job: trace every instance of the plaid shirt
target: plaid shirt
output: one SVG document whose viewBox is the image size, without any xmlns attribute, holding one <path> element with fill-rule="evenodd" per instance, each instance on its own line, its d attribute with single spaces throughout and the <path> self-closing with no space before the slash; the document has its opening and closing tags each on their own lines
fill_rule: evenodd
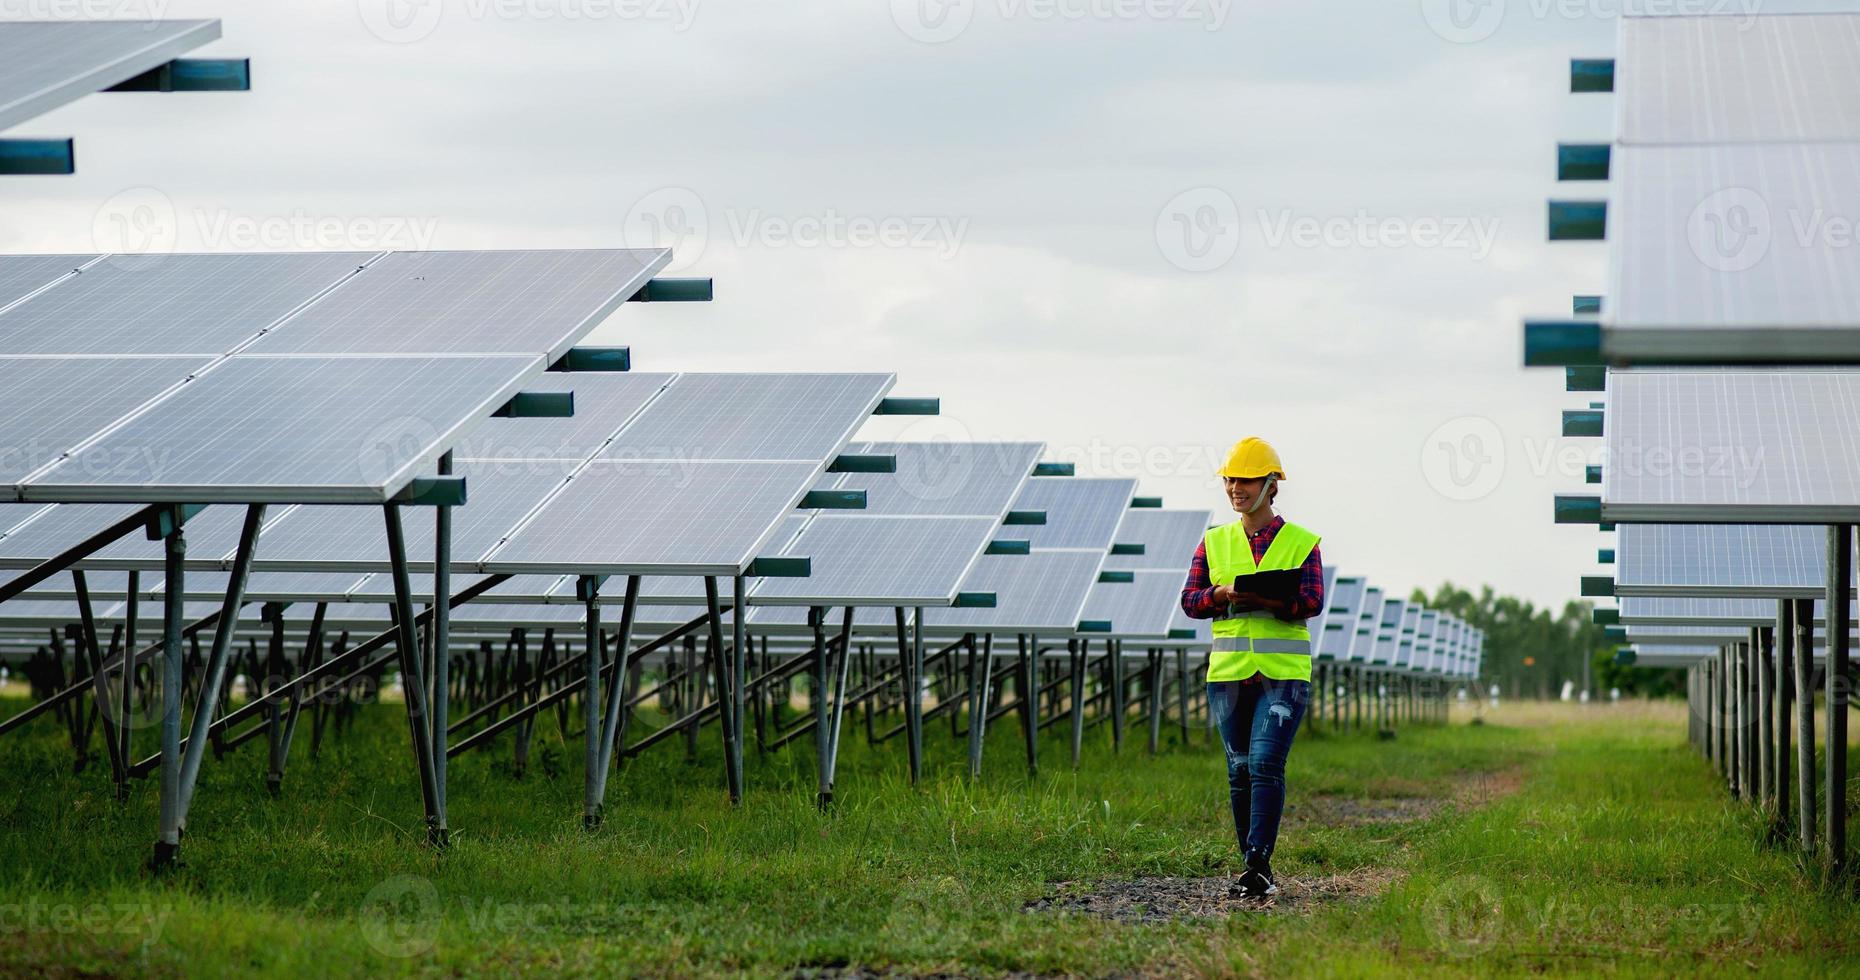
<svg viewBox="0 0 1860 980">
<path fill-rule="evenodd" d="M 1214 600 L 1214 585 L 1211 581 L 1204 540 L 1197 548 L 1192 560 L 1190 572 L 1181 594 L 1181 607 L 1188 617 L 1198 619 L 1215 619 L 1226 612 Z M 1315 545 L 1300 568 L 1301 582 L 1296 600 L 1280 618 L 1288 620 L 1309 619 L 1320 614 L 1324 607 L 1324 585 L 1320 550 Z M 1287 522 L 1277 515 L 1265 527 L 1248 538 L 1255 563 L 1262 561 L 1279 530 Z M 1246 611 L 1253 607 L 1243 604 L 1233 604 L 1234 612 Z"/>
</svg>

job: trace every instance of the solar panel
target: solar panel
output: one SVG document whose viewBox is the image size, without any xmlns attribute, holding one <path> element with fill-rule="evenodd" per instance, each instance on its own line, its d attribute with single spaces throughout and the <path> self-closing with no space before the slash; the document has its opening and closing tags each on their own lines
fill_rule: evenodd
<svg viewBox="0 0 1860 980">
<path fill-rule="evenodd" d="M 249 349 L 261 354 L 527 354 L 557 357 L 639 290 L 671 258 L 669 249 L 392 252 Z"/>
<path fill-rule="evenodd" d="M 1414 656 L 1410 664 L 1413 669 L 1424 672 L 1433 670 L 1436 664 L 1436 634 L 1440 626 L 1440 614 L 1434 610 L 1424 610 L 1418 616 L 1415 631 Z"/>
<path fill-rule="evenodd" d="M 1115 478 L 1037 477 L 1026 482 L 1012 509 L 1046 511 L 1045 525 L 1014 525 L 1001 528 L 997 537 L 1028 540 L 1033 548 L 1078 548 L 1093 550 L 1100 559 L 1114 541 L 1118 527 L 1128 509 L 1136 488 L 1136 480 Z"/>
<path fill-rule="evenodd" d="M 1408 603 L 1403 606 L 1395 657 L 1392 665 L 1403 668 L 1409 668 L 1414 665 L 1415 643 L 1419 618 L 1423 608 L 1413 603 Z"/>
<path fill-rule="evenodd" d="M 1126 513 L 1117 532 L 1118 543 L 1143 544 L 1145 553 L 1138 555 L 1112 555 L 1106 559 L 1104 568 L 1118 570 L 1134 570 L 1139 569 L 1174 570 L 1185 576 L 1196 549 L 1200 544 L 1211 515 L 1208 511 L 1187 510 L 1135 509 Z"/>
<path fill-rule="evenodd" d="M 221 36 L 218 20 L 69 20 L 0 23 L 0 131 L 90 94 L 96 93 L 165 63 Z"/>
<path fill-rule="evenodd" d="M 1611 351 L 1698 360 L 1685 345 L 1694 340 L 1731 345 L 1751 358 L 1774 360 L 1785 349 L 1815 350 L 1845 341 L 1837 332 L 1860 322 L 1860 250 L 1827 223 L 1831 217 L 1860 213 L 1860 186 L 1847 177 L 1860 168 L 1860 143 L 1820 143 L 1618 148 L 1611 164 L 1619 190 L 1609 216 L 1614 228 L 1608 323 L 1639 334 L 1610 339 Z M 1715 330 L 1733 330 L 1741 336 L 1711 338 Z M 1673 336 L 1646 336 L 1671 329 Z"/>
<path fill-rule="evenodd" d="M 9 426 L 0 446 L 0 482 L 15 484 L 34 471 L 58 461 L 67 450 L 181 381 L 208 362 L 198 357 L 104 358 L 65 359 L 0 357 L 0 417 L 29 422 Z M 159 447 L 144 446 L 146 452 Z"/>
<path fill-rule="evenodd" d="M 812 557 L 812 571 L 808 578 L 771 578 L 761 581 L 754 594 L 756 603 L 786 602 L 804 605 L 942 605 L 953 599 L 965 576 L 998 526 L 994 517 L 866 517 L 823 514 L 814 518 L 781 553 Z"/>
<path fill-rule="evenodd" d="M 1825 592 L 1826 529 L 1818 526 L 1790 525 L 1705 525 L 1651 524 L 1621 526 L 1617 531 L 1616 595 L 1630 596 L 1696 596 L 1784 598 L 1813 598 Z"/>
<path fill-rule="evenodd" d="M 1317 629 L 1313 636 L 1314 648 L 1321 658 L 1336 660 L 1348 659 L 1355 629 L 1362 614 L 1362 604 L 1366 581 L 1359 576 L 1337 576 L 1326 590 L 1328 609 L 1321 623 L 1314 623 Z"/>
<path fill-rule="evenodd" d="M 255 568 L 270 570 L 385 570 L 388 566 L 388 549 L 383 514 L 373 508 L 332 505 L 298 507 L 265 528 L 255 551 Z M 505 462 L 457 462 L 454 473 L 465 478 L 469 493 L 467 506 L 452 509 L 452 553 L 456 563 L 472 563 L 486 554 L 567 477 L 562 468 L 544 463 L 534 466 Z M 411 568 L 431 568 L 436 524 L 430 511 L 410 511 L 401 522 Z"/>
<path fill-rule="evenodd" d="M 1605 520 L 1689 522 L 1716 521 L 1827 523 L 1860 519 L 1860 371 L 1818 369 L 1743 369 L 1623 372 L 1611 374 L 1607 421 L 1608 466 L 1603 469 L 1603 516 Z"/>
<path fill-rule="evenodd" d="M 0 354 L 118 355 L 143 354 L 210 356 L 227 353 L 351 274 L 372 256 L 361 252 L 300 253 L 178 254 L 136 258 L 133 262 L 107 258 L 0 314 Z M 0 267 L 43 265 L 43 255 L 0 259 Z"/>
<path fill-rule="evenodd" d="M 993 592 L 998 596 L 996 608 L 937 608 L 924 610 L 925 631 L 943 634 L 976 631 L 997 632 L 1071 632 L 1077 628 L 1086 598 L 1096 580 L 1104 554 L 1085 550 L 1037 551 L 1021 556 L 983 555 L 963 583 L 964 591 Z"/>
<path fill-rule="evenodd" d="M 26 567 L 53 556 L 136 511 L 137 506 L 117 504 L 70 504 L 47 507 L 32 505 L 39 514 L 0 539 L 0 565 Z M 185 532 L 190 568 L 214 567 L 236 548 L 246 508 L 235 506 L 216 506 L 202 511 L 186 521 Z M 139 532 L 132 532 L 88 556 L 80 565 L 87 568 L 161 568 L 164 556 L 164 546 Z"/>
<path fill-rule="evenodd" d="M 1171 634 L 1181 631 L 1191 631 L 1195 634 L 1193 640 L 1186 641 L 1187 645 L 1209 647 L 1212 641 L 1210 622 L 1206 620 L 1192 619 L 1180 610 L 1179 605 L 1171 619 Z"/>
<path fill-rule="evenodd" d="M 66 276 L 96 257 L 89 255 L 24 255 L 0 257 L 0 310 L 34 291 Z"/>
<path fill-rule="evenodd" d="M 453 450 L 457 460 L 585 460 L 595 455 L 615 432 L 638 412 L 676 376 L 668 373 L 568 373 L 549 372 L 522 385 L 525 392 L 573 392 L 575 409 L 573 418 L 492 418 L 484 421 Z"/>
<path fill-rule="evenodd" d="M 600 458 L 622 460 L 796 460 L 820 463 L 837 452 L 857 423 L 871 414 L 895 379 L 888 374 L 705 374 L 682 374 L 623 432 Z"/>
<path fill-rule="evenodd" d="M 1045 444 L 1034 442 L 942 442 L 859 442 L 846 447 L 849 454 L 890 454 L 896 458 L 896 473 L 886 474 L 852 473 L 841 475 L 834 485 L 866 490 L 867 504 L 862 513 L 870 515 L 982 515 L 1000 519 L 1026 481 Z"/>
<path fill-rule="evenodd" d="M 687 459 L 620 462 L 598 459 L 483 563 L 485 572 L 569 572 L 595 574 L 738 574 L 744 570 L 811 482 L 821 462 L 751 462 Z"/>
<path fill-rule="evenodd" d="M 241 355 L 228 360 L 19 489 L 23 499 L 194 503 L 224 501 L 381 503 L 431 464 L 459 432 L 506 401 L 537 362 L 523 357 L 376 358 L 260 357 Z"/>
<path fill-rule="evenodd" d="M 1389 666 L 1397 663 L 1398 646 L 1402 637 L 1402 627 L 1407 605 L 1406 599 L 1387 598 L 1383 604 L 1379 621 L 1375 629 L 1375 640 L 1370 661 L 1379 665 Z"/>
<path fill-rule="evenodd" d="M 1349 651 L 1349 659 L 1354 662 L 1368 662 L 1372 660 L 1385 605 L 1383 589 L 1376 586 L 1365 586 Z"/>
<path fill-rule="evenodd" d="M 1620 38 L 1614 85 L 1618 110 L 1617 140 L 1625 144 L 1834 141 L 1860 139 L 1860 14 L 1830 13 L 1781 16 L 1624 16 L 1619 20 Z"/>
<path fill-rule="evenodd" d="M 1619 618 L 1623 625 L 1680 625 L 1688 623 L 1753 626 L 1774 625 L 1777 615 L 1777 601 L 1757 598 L 1647 597 L 1622 597 L 1619 604 Z"/>
<path fill-rule="evenodd" d="M 1099 582 L 1092 585 L 1080 619 L 1111 623 L 1111 636 L 1122 638 L 1166 637 L 1176 614 L 1180 611 L 1181 573 L 1174 571 L 1134 571 L 1131 582 Z"/>
</svg>

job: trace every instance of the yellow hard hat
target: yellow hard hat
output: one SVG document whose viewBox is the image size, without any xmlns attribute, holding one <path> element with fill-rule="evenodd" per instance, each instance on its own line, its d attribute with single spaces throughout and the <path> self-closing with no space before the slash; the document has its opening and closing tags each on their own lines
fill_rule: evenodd
<svg viewBox="0 0 1860 980">
<path fill-rule="evenodd" d="M 1284 468 L 1276 449 L 1258 437 L 1246 437 L 1235 445 L 1226 462 L 1219 472 L 1220 477 L 1250 479 L 1276 474 L 1279 480 L 1287 479 Z"/>
</svg>

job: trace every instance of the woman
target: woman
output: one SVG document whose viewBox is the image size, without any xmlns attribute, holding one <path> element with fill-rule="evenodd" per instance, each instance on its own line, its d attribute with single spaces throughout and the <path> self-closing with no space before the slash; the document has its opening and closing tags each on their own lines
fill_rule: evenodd
<svg viewBox="0 0 1860 980">
<path fill-rule="evenodd" d="M 1250 436 L 1237 444 L 1221 471 L 1228 500 L 1241 519 L 1209 529 L 1196 552 L 1181 597 L 1182 609 L 1191 618 L 1211 619 L 1214 641 L 1207 674 L 1209 707 L 1225 748 L 1232 813 L 1246 868 L 1232 889 L 1238 897 L 1265 899 L 1277 893 L 1270 864 L 1284 804 L 1284 765 L 1310 696 L 1311 640 L 1304 621 L 1322 612 L 1324 595 L 1319 536 L 1276 515 L 1272 506 L 1285 472 L 1276 450 L 1262 440 Z M 1257 571 L 1299 569 L 1299 588 L 1294 596 L 1276 598 L 1234 588 L 1235 578 Z"/>
</svg>

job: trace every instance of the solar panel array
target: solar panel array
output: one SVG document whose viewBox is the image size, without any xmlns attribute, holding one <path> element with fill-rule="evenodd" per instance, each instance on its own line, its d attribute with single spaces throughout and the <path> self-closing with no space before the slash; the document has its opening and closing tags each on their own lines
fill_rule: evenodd
<svg viewBox="0 0 1860 980">
<path fill-rule="evenodd" d="M 17 21 L 0 25 L 0 130 L 4 130 L 92 93 L 98 92 L 159 66 L 221 36 L 218 20 L 119 20 L 67 21 Z"/>
<path fill-rule="evenodd" d="M 577 250 L 573 251 L 26 257 L 0 258 L 0 278 L 16 296 L 0 316 L 0 389 L 55 409 L 19 412 L 5 439 L 6 473 L 13 497 L 26 501 L 379 503 L 393 496 L 464 434 L 643 286 L 670 258 L 667 250 Z M 485 350 L 460 351 L 459 337 Z M 82 401 L 72 393 L 102 393 Z"/>
</svg>

